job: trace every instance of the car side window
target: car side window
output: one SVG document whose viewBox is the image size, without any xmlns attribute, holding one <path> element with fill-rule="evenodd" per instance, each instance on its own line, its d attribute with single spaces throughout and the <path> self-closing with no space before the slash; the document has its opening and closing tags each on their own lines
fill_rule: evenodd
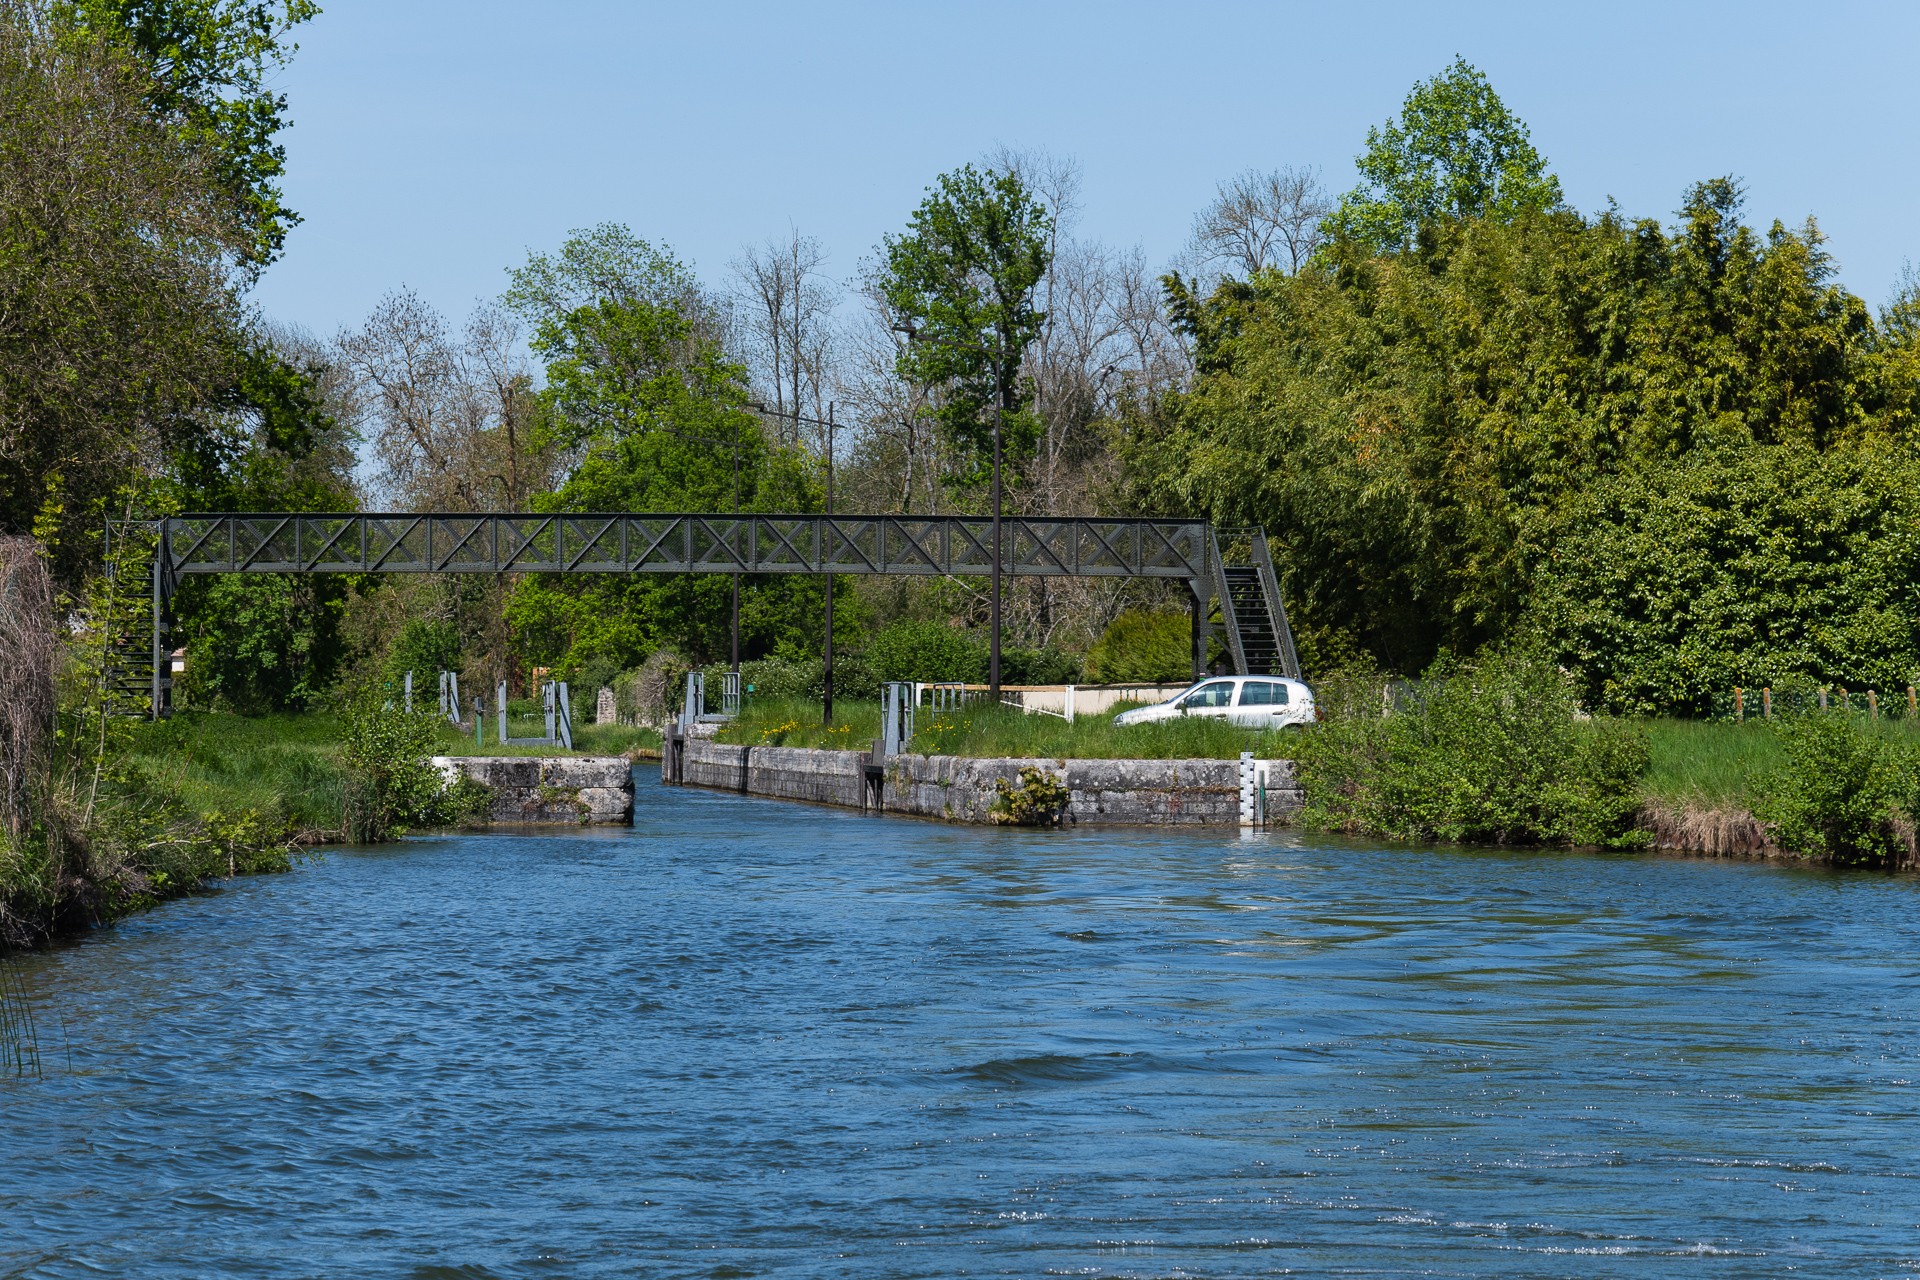
<svg viewBox="0 0 1920 1280">
<path fill-rule="evenodd" d="M 1233 690 L 1232 682 L 1218 681 L 1208 683 L 1195 690 L 1184 699 L 1183 706 L 1190 708 L 1201 708 L 1224 707 L 1229 705 Z"/>
<path fill-rule="evenodd" d="M 1268 681 L 1249 681 L 1243 685 L 1239 702 L 1240 706 L 1262 706 L 1285 705 L 1289 702 L 1286 686 Z"/>
</svg>

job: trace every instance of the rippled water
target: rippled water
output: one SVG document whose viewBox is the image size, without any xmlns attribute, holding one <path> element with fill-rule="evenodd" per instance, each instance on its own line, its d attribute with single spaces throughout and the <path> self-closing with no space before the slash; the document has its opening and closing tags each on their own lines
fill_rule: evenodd
<svg viewBox="0 0 1920 1280">
<path fill-rule="evenodd" d="M 990 832 L 659 787 L 644 774 L 634 831 L 423 839 L 379 850 L 338 851 L 290 875 L 241 881 L 25 963 L 47 1068 L 43 1079 L 0 1079 L 0 1274 L 15 1276 L 1250 1276 L 1282 1273 L 1445 1276 L 1896 1275 L 1920 1272 L 1918 881 L 1677 860 L 1385 849 L 1278 835 Z"/>
</svg>

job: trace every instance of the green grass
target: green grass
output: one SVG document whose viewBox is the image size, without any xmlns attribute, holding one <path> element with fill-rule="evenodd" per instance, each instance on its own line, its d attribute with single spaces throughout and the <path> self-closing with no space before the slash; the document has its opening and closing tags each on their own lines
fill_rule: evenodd
<svg viewBox="0 0 1920 1280">
<path fill-rule="evenodd" d="M 341 826 L 345 775 L 337 757 L 341 724 L 335 716 L 320 713 L 246 717 L 216 712 L 182 711 L 166 721 L 140 723 L 134 729 L 128 761 L 192 812 L 205 815 L 251 812 L 285 818 L 297 827 L 336 830 Z"/>
<path fill-rule="evenodd" d="M 485 722 L 486 740 L 484 746 L 476 746 L 473 733 L 458 731 L 444 721 L 439 727 L 435 751 L 447 756 L 562 756 L 572 754 L 607 755 L 632 755 L 638 751 L 657 754 L 661 739 L 656 730 L 609 724 L 576 725 L 573 731 L 574 752 L 555 746 L 514 744 L 503 746 L 496 740 L 497 718 L 490 714 Z M 544 719 L 538 716 L 522 718 L 509 714 L 508 730 L 511 737 L 537 737 L 545 733 Z"/>
<path fill-rule="evenodd" d="M 337 716 L 323 712 L 248 717 L 218 712 L 182 711 L 168 720 L 134 726 L 129 762 L 188 809 L 199 814 L 233 814 L 249 811 L 287 819 L 297 827 L 333 831 L 342 827 L 345 777 L 338 755 L 343 724 Z M 575 728 L 575 754 L 618 755 L 658 745 L 658 733 L 615 725 L 583 725 Z M 476 750 L 473 737 L 441 724 L 434 749 L 444 755 L 563 756 L 564 748 L 539 746 L 501 747 L 492 739 L 496 722 L 489 717 L 487 745 Z M 540 720 L 509 721 L 512 733 L 532 736 L 544 731 Z"/>
<path fill-rule="evenodd" d="M 914 737 L 907 749 L 914 752 L 975 757 L 1141 759 L 1234 758 L 1247 749 L 1265 757 L 1282 756 L 1289 731 L 1261 732 L 1237 727 L 1218 719 L 1194 717 L 1123 728 L 1111 724 L 1113 712 L 1078 718 L 1072 725 L 1055 716 L 1027 714 L 1017 709 L 978 701 L 958 711 L 936 713 L 923 706 L 916 711 Z M 872 702 L 836 702 L 834 728 L 823 728 L 818 703 L 798 700 L 750 699 L 738 720 L 723 727 L 716 739 L 728 743 L 867 750 L 880 734 L 880 705 Z"/>
<path fill-rule="evenodd" d="M 1766 721 L 1695 721 L 1657 719 L 1644 721 L 1648 736 L 1649 766 L 1646 787 L 1649 800 L 1678 807 L 1713 808 L 1752 808 L 1766 785 L 1768 776 L 1784 759 L 1780 737 Z M 1879 722 L 1879 731 L 1893 740 L 1920 747 L 1920 723 L 1889 719 Z"/>
</svg>

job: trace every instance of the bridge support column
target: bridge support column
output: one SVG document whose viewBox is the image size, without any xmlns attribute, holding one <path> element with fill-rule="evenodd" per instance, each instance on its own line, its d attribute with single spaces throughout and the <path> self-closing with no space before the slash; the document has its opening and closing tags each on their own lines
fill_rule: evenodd
<svg viewBox="0 0 1920 1280">
<path fill-rule="evenodd" d="M 1191 678 L 1197 682 L 1205 673 L 1211 628 L 1208 620 L 1210 597 L 1206 582 L 1202 579 L 1189 579 L 1188 584 L 1190 595 L 1191 619 Z"/>
<path fill-rule="evenodd" d="M 171 598 L 175 584 L 167 537 L 167 523 L 164 519 L 161 523 L 161 536 L 155 552 L 152 573 L 152 664 L 151 719 L 158 720 L 171 715 L 172 672 L 170 634 L 172 621 Z"/>
</svg>

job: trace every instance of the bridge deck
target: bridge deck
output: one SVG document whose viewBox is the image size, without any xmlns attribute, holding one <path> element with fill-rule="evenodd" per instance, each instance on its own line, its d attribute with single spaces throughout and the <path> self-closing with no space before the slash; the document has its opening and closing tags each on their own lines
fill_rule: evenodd
<svg viewBox="0 0 1920 1280">
<path fill-rule="evenodd" d="M 244 572 L 837 573 L 985 575 L 992 571 L 992 521 L 976 516 L 854 516 L 612 513 L 535 515 L 494 513 L 224 513 L 179 516 L 136 524 L 159 539 L 165 565 L 175 575 Z M 1003 572 L 1017 576 L 1124 576 L 1198 580 L 1210 578 L 1208 523 L 1202 520 L 1002 518 Z"/>
</svg>

